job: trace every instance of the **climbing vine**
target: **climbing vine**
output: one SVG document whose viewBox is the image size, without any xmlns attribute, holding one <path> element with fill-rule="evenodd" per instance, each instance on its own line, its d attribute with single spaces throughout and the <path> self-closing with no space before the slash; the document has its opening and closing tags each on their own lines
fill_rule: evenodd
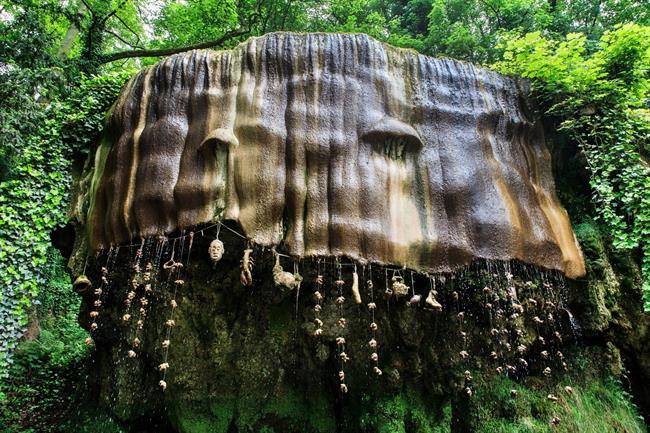
<svg viewBox="0 0 650 433">
<path fill-rule="evenodd" d="M 609 227 L 613 246 L 619 249 L 640 251 L 642 256 L 644 309 L 650 312 L 650 193 L 650 167 L 648 163 L 650 152 L 650 114 L 646 106 L 650 84 L 648 73 L 650 66 L 650 26 L 627 24 L 605 33 L 596 44 L 581 34 L 569 34 L 564 40 L 555 41 L 544 38 L 538 33 L 530 33 L 524 36 L 505 39 L 502 48 L 506 51 L 502 60 L 494 65 L 500 72 L 517 74 L 531 79 L 534 91 L 542 101 L 547 114 L 561 118 L 560 130 L 566 132 L 579 147 L 586 160 L 594 210 L 600 219 Z"/>
<path fill-rule="evenodd" d="M 11 362 L 10 354 L 28 321 L 28 313 L 33 301 L 46 281 L 50 233 L 57 225 L 66 223 L 66 209 L 71 180 L 71 161 L 87 152 L 93 139 L 102 128 L 105 113 L 114 100 L 126 78 L 127 73 L 116 73 L 91 77 L 82 77 L 76 85 L 70 87 L 59 85 L 56 77 L 28 73 L 17 67 L 4 70 L 0 94 L 8 96 L 3 105 L 0 134 L 2 145 L 0 152 L 2 159 L 0 187 L 0 282 L 2 289 L 0 296 L 0 371 L 6 373 Z"/>
</svg>

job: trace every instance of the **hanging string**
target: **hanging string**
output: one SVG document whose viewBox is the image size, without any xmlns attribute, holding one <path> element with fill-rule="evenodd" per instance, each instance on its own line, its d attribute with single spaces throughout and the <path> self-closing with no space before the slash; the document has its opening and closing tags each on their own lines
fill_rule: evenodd
<svg viewBox="0 0 650 433">
<path fill-rule="evenodd" d="M 320 257 L 317 261 L 317 270 L 316 285 L 316 289 L 313 295 L 315 303 L 314 309 L 314 313 L 315 317 L 314 322 L 316 328 L 313 335 L 317 337 L 321 336 L 323 331 L 322 327 L 323 323 L 320 318 L 320 314 L 322 309 L 321 303 L 324 298 L 322 292 L 323 288 L 324 278 L 321 272 L 321 261 Z"/>
<path fill-rule="evenodd" d="M 371 353 L 370 358 L 374 363 L 373 371 L 378 376 L 382 375 L 382 371 L 379 367 L 378 345 L 377 340 L 377 333 L 378 327 L 376 323 L 375 314 L 376 304 L 374 294 L 374 284 L 372 280 L 372 267 L 370 264 L 369 269 L 369 277 L 366 283 L 366 285 L 370 293 L 370 301 L 368 304 L 368 308 L 371 314 L 371 322 L 369 326 L 371 334 L 371 338 L 368 343 Z"/>
<path fill-rule="evenodd" d="M 385 274 L 385 296 L 387 312 L 390 313 L 390 298 L 393 294 L 392 290 L 389 285 L 388 272 L 388 268 L 384 268 Z"/>
<path fill-rule="evenodd" d="M 175 325 L 174 316 L 174 312 L 177 307 L 176 298 L 178 287 L 181 283 L 180 274 L 180 269 L 182 266 L 182 260 L 184 248 L 184 237 L 182 237 L 180 252 L 180 262 L 175 262 L 176 243 L 178 239 L 174 239 L 172 246 L 171 258 L 166 264 L 169 271 L 166 286 L 169 287 L 170 280 L 174 279 L 174 287 L 173 294 L 170 301 L 170 312 L 168 318 L 165 323 L 167 329 L 165 339 L 162 343 L 163 351 L 163 362 L 157 367 L 162 374 L 162 377 L 158 384 L 164 392 L 167 386 L 166 380 L 166 373 L 169 366 L 168 359 L 170 343 L 171 330 Z"/>
<path fill-rule="evenodd" d="M 200 232 L 203 237 L 204 233 L 203 232 L 211 229 L 218 226 L 220 231 L 221 227 L 225 228 L 231 232 L 235 235 L 243 239 L 248 241 L 249 239 L 244 235 L 229 227 L 222 222 L 219 221 L 215 223 L 201 229 Z M 187 237 L 193 236 L 195 232 L 190 232 L 186 235 L 181 234 L 180 236 L 172 237 L 167 237 L 168 241 L 172 241 L 183 240 Z M 132 247 L 140 245 L 138 244 L 129 244 L 121 246 L 125 247 Z M 217 237 L 219 232 L 218 230 Z"/>
<path fill-rule="evenodd" d="M 141 343 L 141 336 L 146 318 L 151 295 L 152 295 L 157 287 L 157 283 L 159 280 L 157 273 L 160 268 L 160 264 L 165 245 L 168 241 L 164 238 L 159 238 L 155 245 L 153 256 L 153 262 L 147 262 L 143 278 L 144 290 L 140 299 L 141 306 L 140 304 L 139 314 L 136 323 L 135 335 L 132 344 L 134 349 L 139 347 Z"/>
<path fill-rule="evenodd" d="M 101 268 L 101 281 L 99 287 L 94 290 L 95 299 L 93 302 L 93 309 L 88 313 L 91 319 L 90 330 L 91 335 L 85 339 L 85 344 L 88 345 L 92 344 L 93 340 L 93 336 L 96 332 L 99 326 L 98 321 L 97 321 L 100 314 L 103 295 L 105 291 L 107 291 L 109 283 L 109 270 L 112 266 L 116 256 L 113 256 L 114 248 L 110 247 L 107 256 L 107 260 L 105 266 Z"/>
<path fill-rule="evenodd" d="M 300 293 L 301 281 L 302 278 L 300 276 L 298 267 L 298 263 L 294 260 L 293 266 L 294 268 L 294 276 L 296 279 L 296 288 L 295 309 L 295 319 L 296 323 L 298 321 L 299 307 L 299 297 Z"/>
<path fill-rule="evenodd" d="M 345 297 L 343 295 L 343 282 L 340 263 L 338 257 L 336 259 L 336 265 L 337 279 L 335 282 L 338 292 L 338 296 L 335 303 L 338 305 L 339 317 L 337 324 L 341 332 L 336 339 L 337 348 L 337 352 L 340 368 L 339 372 L 340 390 L 344 394 L 348 392 L 348 388 L 345 382 L 345 373 L 344 364 L 349 361 L 349 357 L 345 351 L 346 347 L 346 343 L 342 330 L 346 328 L 347 324 L 347 320 L 343 315 L 343 305 L 345 301 Z"/>
<path fill-rule="evenodd" d="M 143 237 L 139 246 L 136 251 L 134 259 L 133 258 L 134 263 L 132 267 L 133 271 L 131 275 L 130 288 L 127 292 L 126 298 L 124 302 L 125 304 L 125 309 L 122 317 L 122 321 L 127 324 L 130 322 L 131 316 L 130 312 L 132 303 L 134 301 L 136 294 L 136 290 L 141 282 L 141 269 L 140 264 L 143 254 L 143 250 L 145 242 Z M 127 356 L 130 358 L 134 358 L 138 354 L 132 349 L 127 350 Z"/>
</svg>

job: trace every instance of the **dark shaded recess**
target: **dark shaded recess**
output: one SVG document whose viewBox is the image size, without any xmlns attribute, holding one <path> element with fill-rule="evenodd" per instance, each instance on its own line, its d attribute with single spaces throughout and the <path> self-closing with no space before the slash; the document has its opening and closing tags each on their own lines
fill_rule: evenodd
<svg viewBox="0 0 650 433">
<path fill-rule="evenodd" d="M 53 247 L 57 249 L 66 260 L 69 259 L 73 251 L 76 237 L 76 232 L 73 223 L 70 222 L 63 226 L 58 226 L 50 232 L 50 240 Z"/>
</svg>

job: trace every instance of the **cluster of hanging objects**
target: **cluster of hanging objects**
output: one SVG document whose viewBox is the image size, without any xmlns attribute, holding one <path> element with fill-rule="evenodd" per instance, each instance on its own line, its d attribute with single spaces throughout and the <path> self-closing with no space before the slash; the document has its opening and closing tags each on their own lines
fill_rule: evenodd
<svg viewBox="0 0 650 433">
<path fill-rule="evenodd" d="M 470 397 L 475 394 L 472 373 L 473 360 L 479 359 L 494 369 L 494 373 L 517 377 L 535 374 L 548 377 L 557 369 L 569 369 L 561 349 L 564 338 L 556 317 L 563 312 L 570 315 L 556 286 L 565 284 L 562 274 L 539 271 L 541 285 L 528 280 L 517 290 L 509 263 L 488 262 L 482 271 L 488 283 L 481 290 L 468 293 L 463 281 L 465 272 L 432 275 L 408 269 L 347 261 L 340 257 L 320 257 L 301 262 L 304 271 L 309 265 L 316 278 L 307 282 L 312 288 L 308 320 L 314 325 L 308 328 L 310 337 L 325 344 L 332 343 L 338 372 L 336 378 L 341 394 L 350 393 L 348 365 L 352 359 L 347 347 L 356 336 L 350 333 L 350 320 L 367 321 L 364 346 L 367 350 L 368 372 L 380 381 L 383 371 L 380 352 L 392 349 L 382 344 L 380 325 L 376 313 L 384 307 L 389 314 L 391 305 L 424 310 L 433 318 L 446 313 L 455 323 L 458 335 L 452 344 L 457 346 L 452 362 L 460 367 L 460 377 L 464 392 Z M 160 390 L 168 388 L 168 371 L 173 369 L 170 353 L 180 295 L 184 289 L 196 232 L 187 232 L 175 238 L 162 237 L 143 239 L 137 244 L 112 248 L 97 254 L 93 262 L 98 269 L 95 282 L 85 275 L 78 276 L 73 285 L 77 292 L 91 294 L 92 303 L 88 315 L 90 337 L 85 340 L 91 346 L 102 326 L 103 307 L 115 302 L 119 288 L 113 279 L 123 268 L 119 267 L 121 251 L 129 251 L 129 283 L 121 303 L 121 322 L 126 358 L 137 358 L 144 338 L 143 330 L 152 304 L 162 302 L 167 312 L 162 324 L 154 324 L 162 328 L 157 366 Z M 240 284 L 254 289 L 255 279 L 265 277 L 255 274 L 255 257 L 268 249 L 254 245 L 243 235 L 220 222 L 198 232 L 204 238 L 211 227 L 217 226 L 216 235 L 209 245 L 207 256 L 216 269 L 227 252 L 219 236 L 222 226 L 242 238 L 244 244 L 240 262 Z M 278 290 L 295 294 L 297 319 L 303 276 L 299 273 L 299 260 L 280 253 L 273 247 L 274 265 L 272 269 L 273 286 Z M 489 333 L 490 346 L 482 353 L 473 353 L 470 330 L 472 324 L 482 327 Z M 345 316 L 349 305 L 356 305 L 365 312 L 357 320 Z M 336 308 L 335 323 L 325 323 L 324 308 Z M 377 297 L 377 283 L 384 282 L 383 299 Z M 532 341 L 527 335 L 527 329 L 533 329 L 536 336 Z M 293 266 L 293 272 L 284 270 L 283 262 Z M 524 273 L 534 268 L 523 265 Z M 558 401 L 557 396 L 549 395 L 549 400 Z M 568 385 L 564 390 L 569 394 L 573 391 Z"/>
</svg>

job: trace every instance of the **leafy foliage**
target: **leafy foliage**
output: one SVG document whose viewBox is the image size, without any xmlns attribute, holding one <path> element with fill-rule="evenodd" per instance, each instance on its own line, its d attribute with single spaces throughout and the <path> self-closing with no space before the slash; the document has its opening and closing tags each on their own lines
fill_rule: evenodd
<svg viewBox="0 0 650 433">
<path fill-rule="evenodd" d="M 595 211 L 610 229 L 614 246 L 621 249 L 641 248 L 643 256 L 645 310 L 650 310 L 650 193 L 650 169 L 647 159 L 650 142 L 650 117 L 646 105 L 650 83 L 648 72 L 650 65 L 650 27 L 628 24 L 607 32 L 602 37 L 595 51 L 591 52 L 587 49 L 587 38 L 581 34 L 568 34 L 565 40 L 555 41 L 544 38 L 538 33 L 507 39 L 504 44 L 504 59 L 496 64 L 496 68 L 505 73 L 514 73 L 532 79 L 537 93 L 545 104 L 547 113 L 562 118 L 561 128 L 578 143 L 587 161 Z"/>
<path fill-rule="evenodd" d="M 428 53 L 453 57 L 481 63 L 490 63 L 500 59 L 504 48 L 504 42 L 531 32 L 534 38 L 543 36 L 551 40 L 555 40 L 567 34 L 580 32 L 587 40 L 597 40 L 605 30 L 634 19 L 641 24 L 648 24 L 650 19 L 650 11 L 640 3 L 633 0 L 604 2 L 589 0 L 555 1 L 532 0 L 434 0 L 429 15 L 429 33 L 426 39 L 425 49 Z"/>
<path fill-rule="evenodd" d="M 120 432 L 119 428 L 107 417 L 100 413 L 95 413 L 86 409 L 84 400 L 90 391 L 85 384 L 89 370 L 87 364 L 89 352 L 83 341 L 88 334 L 76 324 L 80 299 L 69 287 L 69 280 L 64 261 L 56 251 L 49 250 L 43 272 L 48 280 L 36 300 L 40 331 L 39 335 L 22 343 L 15 353 L 14 362 L 9 369 L 9 377 L 0 396 L 0 430 L 9 433 L 45 433 L 81 431 L 96 432 Z"/>
<path fill-rule="evenodd" d="M 0 270 L 0 283 L 3 289 L 0 301 L 0 334 L 3 347 L 0 351 L 0 371 L 6 372 L 7 352 L 13 348 L 27 322 L 27 312 L 32 300 L 39 294 L 40 288 L 47 284 L 47 274 L 49 234 L 57 225 L 65 223 L 67 200 L 71 179 L 71 165 L 75 155 L 88 149 L 89 143 L 102 128 L 104 113 L 114 100 L 126 77 L 125 73 L 115 73 L 89 78 L 82 77 L 78 85 L 73 88 L 65 100 L 57 99 L 63 89 L 56 86 L 41 87 L 37 80 L 42 76 L 16 67 L 5 72 L 6 81 L 2 81 L 0 93 L 11 94 L 13 84 L 21 84 L 25 94 L 5 100 L 4 119 L 0 133 L 3 139 L 0 152 L 9 162 L 3 170 L 0 186 Z M 47 99 L 43 96 L 37 100 L 34 95 L 38 89 L 47 89 Z"/>
</svg>

